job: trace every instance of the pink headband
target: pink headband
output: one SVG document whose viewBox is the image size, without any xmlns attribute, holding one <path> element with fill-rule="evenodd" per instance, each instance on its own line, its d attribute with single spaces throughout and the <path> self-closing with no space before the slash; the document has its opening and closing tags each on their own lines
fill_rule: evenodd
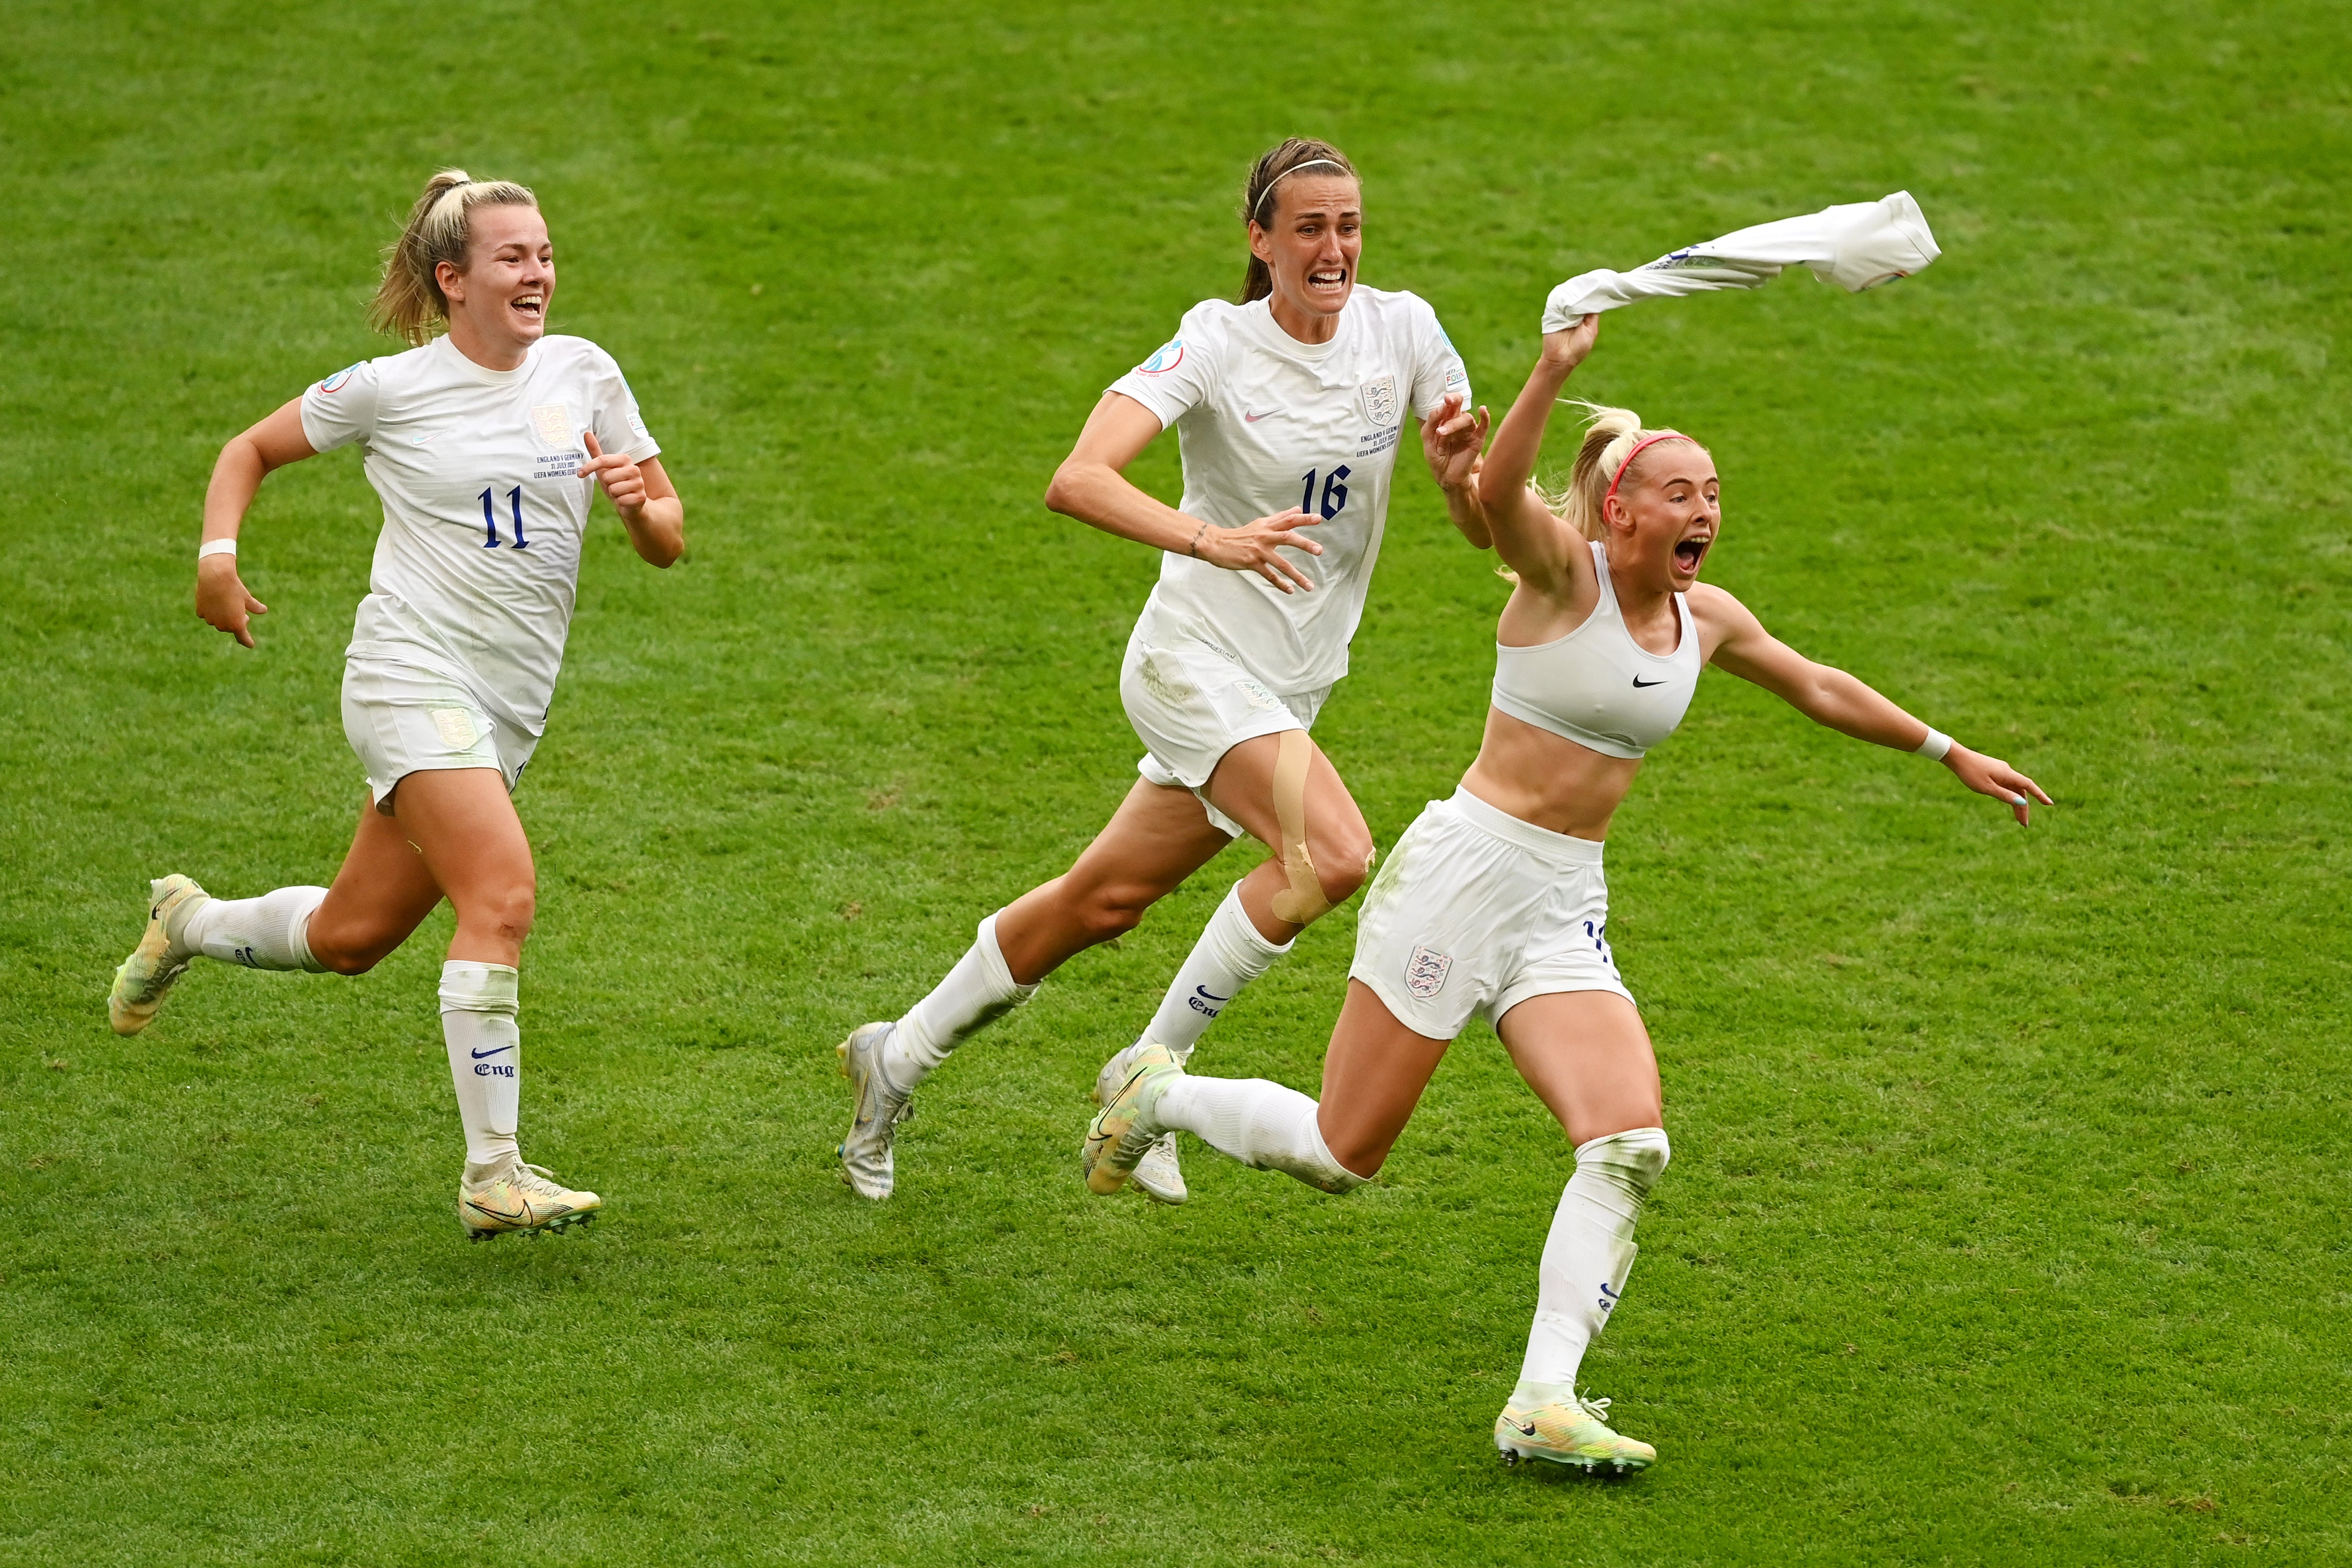
<svg viewBox="0 0 2352 1568">
<path fill-rule="evenodd" d="M 1640 441 L 1620 464 L 1604 497 L 1604 501 L 1616 494 L 1623 475 L 1636 457 L 1650 445 L 1670 439 L 1693 439 L 1678 432 L 1664 431 L 1646 437 Z"/>
</svg>

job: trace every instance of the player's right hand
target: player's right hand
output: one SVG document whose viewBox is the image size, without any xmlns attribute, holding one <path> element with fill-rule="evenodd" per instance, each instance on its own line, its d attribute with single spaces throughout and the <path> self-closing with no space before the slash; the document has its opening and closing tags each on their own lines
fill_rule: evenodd
<svg viewBox="0 0 2352 1568">
<path fill-rule="evenodd" d="M 235 555 L 224 553 L 208 556 L 199 562 L 194 612 L 214 627 L 236 638 L 242 645 L 249 648 L 257 646 L 249 629 L 250 617 L 267 613 L 267 607 L 247 590 L 236 571 Z"/>
<path fill-rule="evenodd" d="M 1546 364 L 1572 371 L 1590 354 L 1597 340 L 1601 314 L 1596 312 L 1585 316 L 1576 327 L 1543 333 L 1541 358 Z"/>
<path fill-rule="evenodd" d="M 1323 552 L 1319 542 L 1297 531 L 1322 521 L 1297 508 L 1257 519 L 1242 528 L 1223 529 L 1213 525 L 1201 534 L 1193 552 L 1201 559 L 1225 569 L 1255 572 L 1284 593 L 1314 591 L 1315 584 L 1297 564 L 1278 554 L 1280 547 L 1293 547 L 1318 556 Z"/>
</svg>

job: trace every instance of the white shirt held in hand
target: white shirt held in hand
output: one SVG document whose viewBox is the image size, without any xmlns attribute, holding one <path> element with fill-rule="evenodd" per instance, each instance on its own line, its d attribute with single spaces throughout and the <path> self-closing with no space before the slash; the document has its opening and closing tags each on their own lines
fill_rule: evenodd
<svg viewBox="0 0 2352 1568">
<path fill-rule="evenodd" d="M 1854 292 L 1921 271 L 1941 254 L 1916 201 L 1906 192 L 1897 192 L 1875 202 L 1833 205 L 1818 213 L 1759 225 L 1673 252 L 1628 273 L 1599 268 L 1570 279 L 1553 289 L 1547 300 L 1541 329 L 1547 332 L 1574 329 L 1584 316 L 1645 299 L 1675 297 L 1726 289 L 1752 289 L 1770 280 L 1789 266 L 1804 265 L 1820 279 Z"/>
</svg>

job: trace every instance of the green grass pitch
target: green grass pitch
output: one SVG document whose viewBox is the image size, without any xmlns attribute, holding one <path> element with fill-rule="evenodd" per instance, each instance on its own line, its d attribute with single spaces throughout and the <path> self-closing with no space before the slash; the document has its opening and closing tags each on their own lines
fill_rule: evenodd
<svg viewBox="0 0 2352 1568">
<path fill-rule="evenodd" d="M 0 473 L 11 510 L 0 600 L 0 1563 L 2314 1563 L 2352 1562 L 2347 1099 L 2347 317 L 2352 53 L 2339 6 L 2273 3 L 1414 5 L 21 5 L 0 37 Z M 1726 473 L 1727 533 L 1709 570 L 1784 636 L 2041 778 L 2061 802 L 2021 833 L 1927 763 L 1847 743 L 1718 675 L 1623 809 L 1611 847 L 1618 953 L 1659 1043 L 1676 1158 L 1647 1217 L 1627 1303 L 1587 1373 L 1663 1463 L 1622 1486 L 1497 1466 L 1486 1430 L 1517 1370 L 1542 1234 L 1570 1157 L 1486 1033 L 1464 1037 L 1379 1185 L 1341 1202 L 1190 1149 L 1191 1206 L 1089 1199 L 1076 1172 L 1087 1090 L 1252 850 L 1237 849 L 936 1077 L 901 1142 L 899 1196 L 869 1207 L 835 1180 L 840 1035 L 915 997 L 992 907 L 1064 867 L 1132 776 L 1115 665 L 1153 559 L 1043 510 L 1043 487 L 1099 391 L 1242 270 L 1234 194 L 1249 158 L 1293 130 L 1335 137 L 1368 171 L 1367 282 L 1429 297 L 1494 405 L 1516 392 L 1551 283 L 1765 218 L 1911 189 L 1947 247 L 1925 278 L 1853 299 L 1806 280 L 1616 315 L 1578 387 L 1705 436 Z M 526 1149 L 611 1203 L 593 1236 L 469 1248 L 450 1213 L 460 1150 L 432 997 L 446 917 L 362 980 L 194 972 L 147 1036 L 114 1039 L 101 1001 L 152 876 L 181 868 L 233 896 L 329 877 L 360 803 L 335 692 L 376 508 L 348 453 L 273 479 L 247 526 L 247 577 L 272 609 L 246 653 L 189 614 L 200 494 L 220 442 L 319 375 L 386 348 L 361 321 L 377 256 L 426 173 L 450 162 L 539 188 L 562 257 L 555 327 L 596 338 L 627 367 L 688 506 L 689 563 L 646 571 L 600 510 L 553 725 L 519 800 L 541 857 L 541 919 L 525 961 Z M 1318 731 L 1387 844 L 1475 750 L 1500 588 L 1408 454 L 1352 675 Z M 1217 1026 L 1202 1066 L 1313 1089 L 1354 932 L 1338 913 Z M 1172 500 L 1172 440 L 1136 471 Z"/>
</svg>

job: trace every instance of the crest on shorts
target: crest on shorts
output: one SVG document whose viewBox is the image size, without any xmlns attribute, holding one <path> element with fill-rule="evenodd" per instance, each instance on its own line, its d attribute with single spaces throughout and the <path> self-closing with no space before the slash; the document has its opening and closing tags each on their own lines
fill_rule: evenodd
<svg viewBox="0 0 2352 1568">
<path fill-rule="evenodd" d="M 1414 949 L 1405 967 L 1404 980 L 1408 991 L 1418 999 L 1426 1000 L 1433 997 L 1440 992 L 1447 978 L 1454 960 L 1449 956 L 1438 952 L 1424 944 Z"/>
<path fill-rule="evenodd" d="M 565 447 L 572 444 L 574 433 L 569 410 L 565 405 L 535 405 L 531 410 L 532 425 L 540 438 L 551 447 Z"/>
<path fill-rule="evenodd" d="M 453 751 L 467 751 L 474 745 L 477 738 L 473 716 L 463 709 L 446 708 L 431 710 L 431 718 L 443 742 Z"/>
<path fill-rule="evenodd" d="M 1396 425 L 1399 414 L 1399 405 L 1394 375 L 1384 375 L 1362 384 L 1360 397 L 1365 415 L 1375 426 L 1384 427 Z"/>
<path fill-rule="evenodd" d="M 1244 676 L 1235 686 L 1250 708 L 1258 712 L 1270 713 L 1283 710 L 1285 706 L 1278 698 L 1254 678 Z"/>
</svg>

